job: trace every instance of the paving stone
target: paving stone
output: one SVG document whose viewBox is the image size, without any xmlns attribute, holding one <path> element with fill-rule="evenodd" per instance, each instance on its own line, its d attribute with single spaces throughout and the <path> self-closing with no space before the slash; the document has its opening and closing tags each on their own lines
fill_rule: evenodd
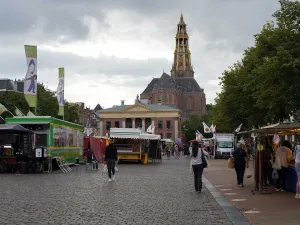
<svg viewBox="0 0 300 225">
<path fill-rule="evenodd" d="M 193 186 L 193 177 L 189 173 L 189 163 L 186 159 L 176 160 L 174 159 L 147 165 L 135 164 L 119 164 L 120 170 L 116 175 L 116 181 L 108 182 L 107 175 L 100 171 L 92 172 L 84 172 L 83 166 L 81 175 L 73 171 L 68 174 L 57 172 L 50 174 L 29 174 L 17 176 L 10 174 L 1 174 L 0 191 L 0 201 L 1 205 L 0 216 L 0 224 L 31 224 L 92 224 L 149 225 L 180 225 L 199 224 L 213 225 L 232 224 L 223 210 L 208 190 L 204 187 L 201 194 L 195 192 Z"/>
</svg>

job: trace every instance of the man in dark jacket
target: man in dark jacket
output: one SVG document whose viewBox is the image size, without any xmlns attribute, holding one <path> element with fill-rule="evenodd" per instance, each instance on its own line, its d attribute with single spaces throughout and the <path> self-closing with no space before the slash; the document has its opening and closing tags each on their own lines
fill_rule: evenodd
<svg viewBox="0 0 300 225">
<path fill-rule="evenodd" d="M 112 139 L 109 139 L 109 144 L 106 148 L 105 153 L 105 159 L 107 166 L 108 171 L 109 181 L 115 180 L 115 163 L 117 160 L 117 148 L 114 146 L 113 141 Z"/>
</svg>

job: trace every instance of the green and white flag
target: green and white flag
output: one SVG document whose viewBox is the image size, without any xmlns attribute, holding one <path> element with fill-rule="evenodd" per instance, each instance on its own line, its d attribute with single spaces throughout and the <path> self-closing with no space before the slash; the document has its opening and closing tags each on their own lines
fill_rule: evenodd
<svg viewBox="0 0 300 225">
<path fill-rule="evenodd" d="M 25 98 L 27 101 L 29 105 L 29 107 L 33 107 L 36 108 L 37 102 L 37 46 L 33 46 L 25 45 L 25 52 L 27 63 L 28 68 L 27 71 L 25 78 L 24 85 L 24 92 Z"/>
<path fill-rule="evenodd" d="M 26 116 L 20 111 L 22 110 L 19 110 L 16 106 L 15 112 L 16 116 Z"/>
<path fill-rule="evenodd" d="M 27 114 L 27 116 L 36 116 L 29 110 Z"/>
<path fill-rule="evenodd" d="M 56 94 L 57 96 L 57 98 L 59 106 L 59 110 L 58 115 L 65 117 L 64 116 L 64 68 L 59 68 L 58 71 L 59 75 L 58 76 L 59 81 Z"/>
<path fill-rule="evenodd" d="M 0 103 L 0 115 L 5 112 L 8 112 L 8 110 L 4 105 Z"/>
</svg>

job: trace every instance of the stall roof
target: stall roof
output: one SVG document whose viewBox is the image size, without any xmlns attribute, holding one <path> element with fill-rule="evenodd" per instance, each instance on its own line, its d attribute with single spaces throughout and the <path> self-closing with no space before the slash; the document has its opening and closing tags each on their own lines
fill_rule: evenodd
<svg viewBox="0 0 300 225">
<path fill-rule="evenodd" d="M 159 135 L 145 133 L 141 133 L 140 137 L 141 139 L 152 140 L 160 140 L 161 138 L 161 136 Z"/>
<path fill-rule="evenodd" d="M 173 143 L 175 142 L 171 139 L 161 139 L 161 141 L 165 141 L 167 143 Z"/>
<path fill-rule="evenodd" d="M 300 131 L 300 123 L 296 122 L 298 123 L 278 123 L 262 127 L 259 129 L 255 129 L 255 130 L 239 132 L 238 134 L 253 133 L 258 133 L 269 134 L 279 132 L 290 132 L 299 133 Z"/>
<path fill-rule="evenodd" d="M 32 131 L 27 129 L 22 126 L 18 124 L 0 124 L 0 132 L 8 132 L 15 133 L 13 132 L 18 133 L 31 133 Z"/>
<path fill-rule="evenodd" d="M 116 138 L 133 139 L 140 139 L 141 130 L 140 129 L 132 128 L 110 128 L 110 137 L 112 138 Z"/>
</svg>

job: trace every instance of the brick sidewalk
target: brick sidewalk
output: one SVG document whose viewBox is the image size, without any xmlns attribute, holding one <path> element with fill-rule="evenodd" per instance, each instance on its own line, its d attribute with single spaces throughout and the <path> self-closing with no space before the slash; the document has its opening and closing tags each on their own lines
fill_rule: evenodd
<svg viewBox="0 0 300 225">
<path fill-rule="evenodd" d="M 250 222 L 251 224 L 272 225 L 296 225 L 300 224 L 300 200 L 294 198 L 295 194 L 288 192 L 275 192 L 273 188 L 270 188 L 271 194 L 267 195 L 262 195 L 258 194 L 254 195 L 250 192 L 254 189 L 254 184 L 253 177 L 249 179 L 245 179 L 245 187 L 243 188 L 237 187 L 236 180 L 235 171 L 227 168 L 227 160 L 210 160 L 210 167 L 204 171 L 205 177 L 236 207 L 241 211 Z M 247 199 L 244 201 L 240 200 L 242 199 Z M 248 213 L 252 211 L 254 213 Z"/>
</svg>

